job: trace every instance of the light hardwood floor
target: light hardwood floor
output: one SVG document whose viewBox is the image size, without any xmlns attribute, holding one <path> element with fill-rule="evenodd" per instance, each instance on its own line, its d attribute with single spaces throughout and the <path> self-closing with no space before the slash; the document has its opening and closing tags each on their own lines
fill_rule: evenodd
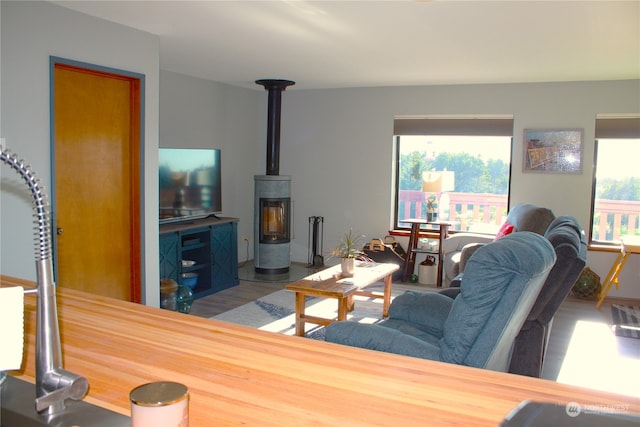
<svg viewBox="0 0 640 427">
<path fill-rule="evenodd" d="M 190 314 L 208 318 L 212 317 L 248 303 L 269 294 L 285 288 L 285 283 L 257 282 L 241 280 L 239 285 L 196 300 L 194 301 Z"/>
<path fill-rule="evenodd" d="M 553 322 L 542 377 L 551 380 L 591 388 L 640 397 L 640 339 L 616 337 L 611 331 L 611 304 L 640 305 L 639 300 L 622 300 L 606 299 L 600 309 L 596 309 L 594 300 L 569 296 L 558 310 Z M 261 282 L 241 280 L 240 285 L 194 301 L 191 315 L 209 318 L 247 303 L 284 288 L 287 282 Z"/>
</svg>

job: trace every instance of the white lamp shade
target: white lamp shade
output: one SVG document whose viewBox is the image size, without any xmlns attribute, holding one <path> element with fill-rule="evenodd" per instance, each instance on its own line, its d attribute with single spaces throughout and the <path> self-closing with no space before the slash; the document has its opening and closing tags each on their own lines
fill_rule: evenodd
<svg viewBox="0 0 640 427">
<path fill-rule="evenodd" d="M 437 193 L 446 192 L 454 190 L 455 184 L 455 172 L 451 171 L 430 171 L 428 172 L 423 172 L 422 177 L 422 191 L 426 193 Z"/>
</svg>

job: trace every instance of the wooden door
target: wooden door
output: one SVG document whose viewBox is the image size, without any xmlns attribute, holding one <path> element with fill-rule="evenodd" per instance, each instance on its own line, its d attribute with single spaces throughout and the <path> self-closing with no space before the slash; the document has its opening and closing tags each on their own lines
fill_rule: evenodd
<svg viewBox="0 0 640 427">
<path fill-rule="evenodd" d="M 140 258 L 140 79 L 78 67 L 56 62 L 53 66 L 53 120 L 54 216 L 56 231 L 56 268 L 58 285 L 125 300 L 137 302 L 141 301 Z"/>
</svg>

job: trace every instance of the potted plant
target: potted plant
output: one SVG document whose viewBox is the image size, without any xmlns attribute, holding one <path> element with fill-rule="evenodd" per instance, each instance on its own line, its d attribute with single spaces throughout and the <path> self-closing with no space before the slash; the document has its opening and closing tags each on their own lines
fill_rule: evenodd
<svg viewBox="0 0 640 427">
<path fill-rule="evenodd" d="M 364 235 L 354 235 L 352 229 L 349 229 L 340 240 L 338 244 L 331 252 L 332 256 L 340 257 L 341 263 L 342 275 L 345 277 L 352 277 L 354 273 L 355 263 L 356 258 L 362 254 L 360 242 Z"/>
</svg>

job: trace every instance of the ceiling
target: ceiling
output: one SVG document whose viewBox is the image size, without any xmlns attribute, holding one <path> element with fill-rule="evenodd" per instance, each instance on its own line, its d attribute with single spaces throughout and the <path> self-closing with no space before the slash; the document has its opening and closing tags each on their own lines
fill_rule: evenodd
<svg viewBox="0 0 640 427">
<path fill-rule="evenodd" d="M 263 78 L 291 79 L 298 83 L 289 90 L 325 88 L 492 83 L 609 80 L 640 79 L 640 1 L 465 1 L 443 0 L 347 1 L 241 1 L 54 1 L 59 5 L 157 35 L 159 39 L 161 69 L 238 86 L 260 89 L 253 81 Z"/>
</svg>

